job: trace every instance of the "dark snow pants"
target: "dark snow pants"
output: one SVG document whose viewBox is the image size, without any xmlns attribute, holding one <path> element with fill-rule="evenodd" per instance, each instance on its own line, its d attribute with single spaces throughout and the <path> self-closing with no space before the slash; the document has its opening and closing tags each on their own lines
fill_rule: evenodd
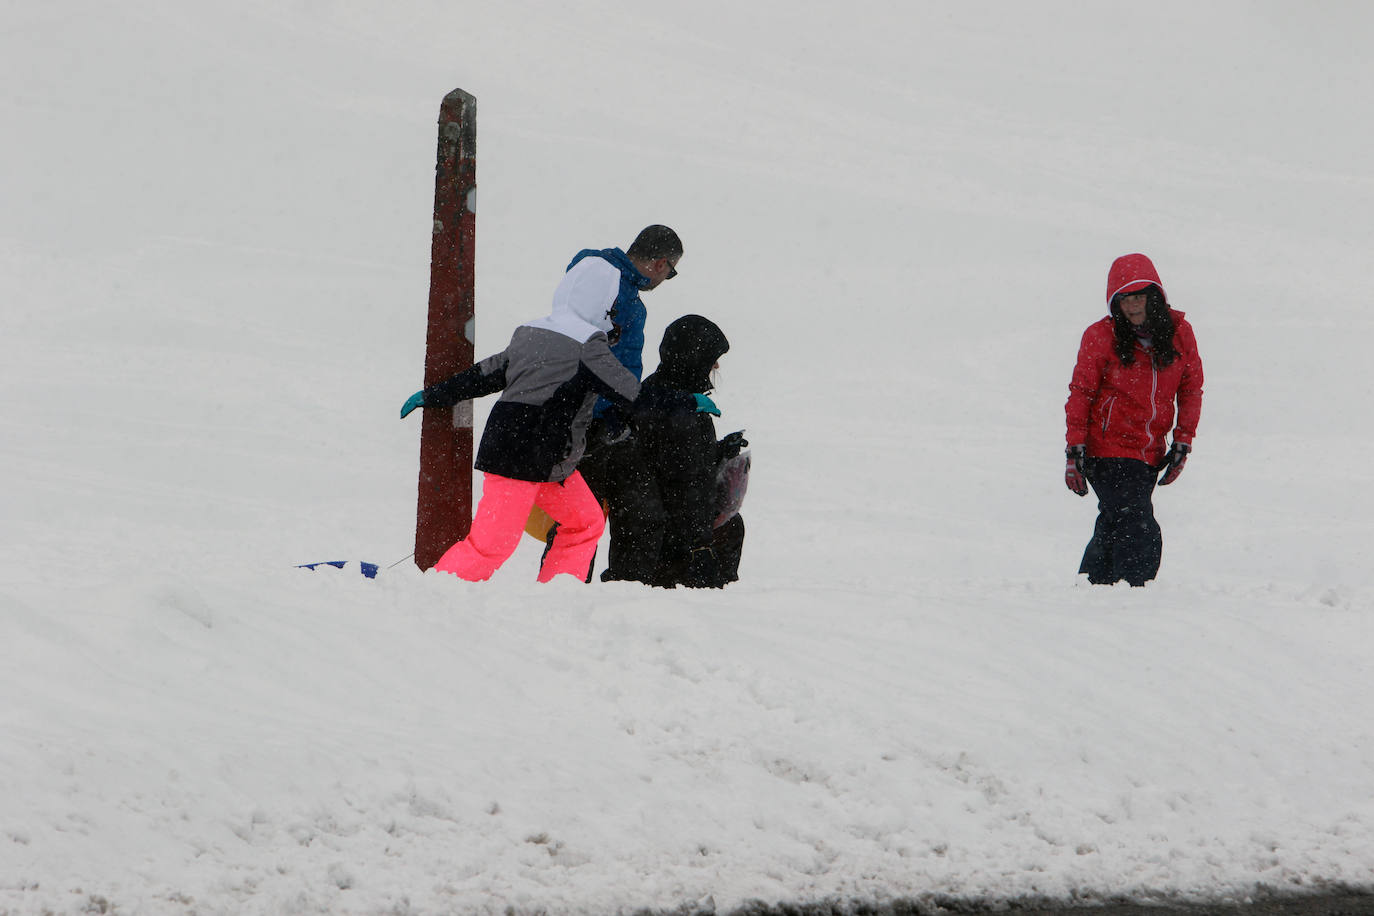
<svg viewBox="0 0 1374 916">
<path fill-rule="evenodd" d="M 721 584 L 737 581 L 745 530 L 741 515 L 737 515 L 713 530 L 712 550 L 717 556 Z"/>
<path fill-rule="evenodd" d="M 1140 586 L 1156 577 L 1162 558 L 1162 533 L 1153 513 L 1152 498 L 1157 471 L 1144 461 L 1124 458 L 1090 458 L 1085 461 L 1085 475 L 1097 496 L 1099 510 L 1093 536 L 1084 553 L 1079 571 L 1095 584 L 1112 584 L 1123 579 L 1133 586 Z"/>
<path fill-rule="evenodd" d="M 657 483 L 631 441 L 626 440 L 591 451 L 579 463 L 579 470 L 596 497 L 607 505 L 607 517 L 610 537 L 607 566 L 602 580 L 628 580 L 652 582 L 659 558 L 667 518 Z"/>
</svg>

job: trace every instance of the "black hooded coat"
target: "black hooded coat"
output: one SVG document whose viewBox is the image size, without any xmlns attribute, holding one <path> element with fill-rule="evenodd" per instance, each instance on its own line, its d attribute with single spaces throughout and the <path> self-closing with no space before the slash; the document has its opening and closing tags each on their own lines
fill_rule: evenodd
<svg viewBox="0 0 1374 916">
<path fill-rule="evenodd" d="M 620 511 L 612 513 L 610 564 L 602 579 L 631 579 L 662 586 L 720 587 L 736 578 L 742 546 L 744 522 L 737 516 L 718 529 L 712 526 L 716 516 L 716 473 L 723 453 L 711 414 L 674 412 L 651 406 L 661 397 L 672 393 L 705 394 L 713 388 L 709 374 L 730 345 L 720 328 L 703 316 L 687 315 L 669 324 L 659 348 L 660 366 L 640 385 L 645 398 L 630 416 L 631 438 L 606 449 L 622 482 Z M 595 471 L 587 479 L 600 497 Z"/>
</svg>

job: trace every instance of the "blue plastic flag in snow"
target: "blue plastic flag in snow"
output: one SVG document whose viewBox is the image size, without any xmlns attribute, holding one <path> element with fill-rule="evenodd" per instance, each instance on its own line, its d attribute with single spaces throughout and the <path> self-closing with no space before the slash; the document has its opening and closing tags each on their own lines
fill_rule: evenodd
<svg viewBox="0 0 1374 916">
<path fill-rule="evenodd" d="M 316 563 L 298 565 L 297 568 L 304 568 L 313 570 L 319 566 L 328 566 L 340 569 L 344 569 L 348 561 L 325 561 Z M 365 562 L 360 562 L 359 565 L 361 574 L 370 579 L 375 578 L 380 567 L 376 564 Z"/>
</svg>

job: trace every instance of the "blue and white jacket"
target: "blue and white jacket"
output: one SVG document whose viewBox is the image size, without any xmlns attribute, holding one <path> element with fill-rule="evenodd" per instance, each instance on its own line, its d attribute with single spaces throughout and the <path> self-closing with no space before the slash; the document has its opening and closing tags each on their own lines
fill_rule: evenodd
<svg viewBox="0 0 1374 916">
<path fill-rule="evenodd" d="M 618 340 L 610 347 L 612 353 L 639 381 L 643 376 L 643 362 L 642 353 L 645 342 L 645 329 L 647 310 L 640 296 L 640 291 L 647 288 L 652 281 L 639 272 L 621 248 L 609 248 L 600 250 L 584 249 L 575 256 L 568 266 L 568 271 L 589 257 L 600 258 L 616 268 L 620 273 L 619 287 L 615 301 L 615 324 L 620 328 Z M 603 397 L 595 406 L 595 416 L 601 416 L 611 403 Z"/>
<path fill-rule="evenodd" d="M 629 407 L 641 393 L 638 378 L 612 354 L 607 337 L 622 278 L 621 271 L 604 258 L 587 258 L 570 268 L 555 291 L 551 314 L 517 327 L 507 348 L 445 381 L 423 389 L 424 407 L 451 407 L 461 401 L 501 391 L 502 395 L 489 414 L 474 464 L 477 470 L 519 480 L 559 483 L 574 471 L 585 450 L 586 433 L 598 395 Z M 667 408 L 695 409 L 695 401 L 679 395 L 673 400 L 655 399 Z"/>
</svg>

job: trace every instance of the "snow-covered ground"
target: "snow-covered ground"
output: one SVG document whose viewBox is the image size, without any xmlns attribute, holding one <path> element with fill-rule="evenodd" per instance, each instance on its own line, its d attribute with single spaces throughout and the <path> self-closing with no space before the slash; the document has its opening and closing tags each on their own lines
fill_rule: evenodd
<svg viewBox="0 0 1374 916">
<path fill-rule="evenodd" d="M 1374 183 L 1368 103 L 1374 6 L 1286 2 L 874 2 L 545 3 L 11 0 L 0 33 L 0 556 L 0 913 L 606 913 L 896 898 L 1242 900 L 1266 893 L 1374 885 L 1374 439 L 1369 422 Z M 687 245 L 680 277 L 649 295 L 651 352 L 666 322 L 689 311 L 712 316 L 733 340 L 717 392 L 723 430 L 747 428 L 755 459 L 742 581 L 721 594 L 533 580 L 538 552 L 531 541 L 488 584 L 472 585 L 401 562 L 378 577 L 293 567 L 318 560 L 403 561 L 412 548 L 419 423 L 395 415 L 422 378 L 436 108 L 454 86 L 479 97 L 478 352 L 500 349 L 514 325 L 544 312 L 562 267 L 578 248 L 626 245 L 643 224 L 669 222 Z M 1100 314 L 1108 263 L 1130 250 L 1150 253 L 1197 332 L 1209 380 L 1195 454 L 1181 480 L 1156 498 L 1167 544 L 1161 578 L 1146 589 L 1090 588 L 1073 576 L 1094 512 L 1062 486 L 1062 403 L 1080 331 Z"/>
</svg>

